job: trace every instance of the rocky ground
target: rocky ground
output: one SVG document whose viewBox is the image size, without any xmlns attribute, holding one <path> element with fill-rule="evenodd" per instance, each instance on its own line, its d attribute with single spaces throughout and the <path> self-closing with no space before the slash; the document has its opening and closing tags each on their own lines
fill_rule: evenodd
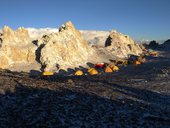
<svg viewBox="0 0 170 128">
<path fill-rule="evenodd" d="M 157 57 L 149 57 L 147 63 L 138 66 L 130 65 L 126 67 L 121 67 L 121 71 L 114 73 L 109 73 L 93 76 L 82 76 L 78 77 L 72 76 L 59 76 L 43 78 L 39 77 L 32 77 L 28 74 L 23 72 L 19 73 L 5 70 L 0 70 L 0 127 L 3 128 L 9 127 L 13 128 L 14 127 L 18 128 L 22 127 L 61 127 L 65 128 L 70 127 L 80 127 L 84 128 L 89 127 L 93 128 L 129 127 L 159 127 L 166 128 L 170 127 L 170 56 L 169 52 L 161 52 L 161 56 Z"/>
</svg>

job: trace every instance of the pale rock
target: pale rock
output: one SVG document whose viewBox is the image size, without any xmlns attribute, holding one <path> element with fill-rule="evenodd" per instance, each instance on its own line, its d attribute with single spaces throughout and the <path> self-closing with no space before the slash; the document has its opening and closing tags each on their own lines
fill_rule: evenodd
<svg viewBox="0 0 170 128">
<path fill-rule="evenodd" d="M 101 32 L 93 31 L 78 31 L 71 22 L 68 22 L 58 29 L 52 29 L 54 30 L 46 29 L 40 29 L 35 31 L 34 29 L 29 29 L 27 30 L 21 27 L 14 32 L 10 27 L 6 26 L 0 31 L 0 68 L 21 71 L 39 70 L 40 68 L 45 66 L 44 70 L 49 71 L 58 71 L 58 69 L 62 69 L 66 70 L 69 68 L 73 68 L 81 66 L 86 67 L 88 62 L 95 64 L 95 63 L 99 63 L 104 62 L 109 63 L 109 60 L 114 60 L 118 58 L 127 58 L 130 54 L 135 55 L 140 55 L 142 52 L 142 47 L 137 44 L 128 36 L 122 34 L 115 31 L 107 32 L 109 31 L 99 31 Z M 36 42 L 31 42 L 34 40 Z"/>
<path fill-rule="evenodd" d="M 1 63 L 0 64 L 0 68 L 7 69 L 11 68 L 14 69 L 16 68 L 12 66 L 15 65 L 17 65 L 25 63 L 28 64 L 36 63 L 36 57 L 35 52 L 37 48 L 32 42 L 30 38 L 27 30 L 23 28 L 20 28 L 15 31 L 13 31 L 10 27 L 6 26 L 5 26 L 2 31 L 1 39 L 2 39 L 0 50 L 0 59 Z M 25 69 L 21 69 L 21 71 L 23 70 Z"/>
<path fill-rule="evenodd" d="M 140 44 L 135 43 L 129 36 L 125 35 L 122 34 L 117 32 L 118 31 L 112 31 L 109 36 L 107 40 L 106 39 L 106 43 L 105 45 L 107 50 L 111 52 L 116 56 L 120 58 L 126 58 L 130 55 L 138 55 L 142 54 L 142 50 L 140 46 L 138 45 Z"/>
<path fill-rule="evenodd" d="M 51 70 L 56 68 L 56 64 L 60 65 L 60 69 L 65 69 L 70 68 L 77 67 L 81 65 L 85 65 L 88 61 L 91 56 L 95 54 L 95 50 L 89 46 L 87 42 L 85 41 L 83 37 L 79 31 L 75 29 L 74 25 L 70 22 L 67 22 L 59 28 L 59 32 L 57 33 L 53 33 L 49 35 L 47 35 L 47 39 L 42 39 L 43 41 L 42 45 L 44 45 L 44 46 L 41 51 L 41 55 L 40 60 L 42 64 L 46 66 L 46 69 L 44 70 Z"/>
<path fill-rule="evenodd" d="M 8 60 L 7 56 L 0 56 L 0 68 L 5 69 L 9 67 L 9 58 Z"/>
<path fill-rule="evenodd" d="M 16 45 L 21 45 L 30 44 L 31 40 L 31 38 L 29 36 L 28 32 L 25 28 L 21 27 L 19 28 L 15 31 L 13 31 L 10 27 L 6 26 L 5 26 L 2 31 L 3 35 L 2 39 L 4 43 L 4 44 L 8 44 L 13 45 L 11 44 L 15 45 L 18 44 Z"/>
</svg>

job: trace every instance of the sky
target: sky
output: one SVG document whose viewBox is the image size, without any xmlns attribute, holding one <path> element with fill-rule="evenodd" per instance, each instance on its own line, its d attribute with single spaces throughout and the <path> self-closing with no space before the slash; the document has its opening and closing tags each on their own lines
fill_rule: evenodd
<svg viewBox="0 0 170 128">
<path fill-rule="evenodd" d="M 122 33 L 129 35 L 136 40 L 165 40 L 170 38 L 170 0 L 0 0 L 0 28 L 3 28 L 4 25 L 7 25 L 14 29 L 15 29 L 21 26 L 26 27 L 44 28 L 46 27 L 57 28 L 67 21 L 71 21 L 77 29 L 84 30 L 110 30 L 114 29 Z"/>
</svg>

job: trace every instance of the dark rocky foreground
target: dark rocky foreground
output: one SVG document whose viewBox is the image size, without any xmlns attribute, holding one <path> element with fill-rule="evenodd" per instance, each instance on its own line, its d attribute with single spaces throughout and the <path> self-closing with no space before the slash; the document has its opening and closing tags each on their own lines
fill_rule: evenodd
<svg viewBox="0 0 170 128">
<path fill-rule="evenodd" d="M 122 67 L 120 71 L 116 73 L 103 74 L 95 76 L 67 77 L 58 76 L 45 78 L 30 78 L 29 74 L 6 71 L 0 71 L 0 127 L 3 128 L 9 127 L 10 128 L 17 127 L 15 128 L 34 127 L 61 127 L 65 128 L 70 127 L 83 127 L 81 128 L 90 127 L 100 128 L 119 127 L 159 127 L 166 128 L 170 127 L 170 54 L 167 52 L 162 52 L 162 56 L 153 58 L 150 57 L 148 62 L 142 65 L 136 66 L 131 65 L 127 67 Z"/>
</svg>

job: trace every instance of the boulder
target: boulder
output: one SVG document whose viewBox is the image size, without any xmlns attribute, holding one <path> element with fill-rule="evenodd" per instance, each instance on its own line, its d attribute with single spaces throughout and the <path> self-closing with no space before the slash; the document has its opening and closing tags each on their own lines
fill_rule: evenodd
<svg viewBox="0 0 170 128">
<path fill-rule="evenodd" d="M 160 47 L 159 43 L 158 43 L 154 40 L 152 41 L 151 41 L 147 47 L 147 48 L 152 49 L 156 49 Z"/>
<path fill-rule="evenodd" d="M 105 43 L 106 48 L 116 56 L 120 58 L 125 58 L 129 56 L 130 55 L 138 55 L 142 54 L 142 49 L 139 44 L 135 43 L 129 36 L 125 35 L 122 34 L 117 32 L 118 31 L 112 31 L 109 36 Z"/>
<path fill-rule="evenodd" d="M 170 39 L 166 40 L 163 44 L 164 45 L 170 46 Z"/>
<path fill-rule="evenodd" d="M 86 65 L 87 62 L 90 62 L 90 59 L 94 59 L 95 57 L 99 58 L 98 57 L 95 53 L 96 53 L 94 49 L 88 45 L 87 41 L 85 41 L 83 37 L 79 31 L 75 29 L 74 25 L 70 22 L 67 22 L 59 28 L 59 32 L 57 33 L 53 33 L 49 35 L 46 35 L 46 37 L 42 39 L 41 38 L 41 43 L 37 43 L 42 46 L 41 52 L 40 59 L 41 64 L 45 66 L 45 70 L 57 70 L 56 68 L 56 64 L 59 65 L 60 69 L 64 69 L 65 70 L 68 68 L 72 68 L 80 66 Z M 93 56 L 94 58 L 91 57 Z"/>
<path fill-rule="evenodd" d="M 163 50 L 169 51 L 170 49 L 170 39 L 166 40 L 162 45 L 161 43 L 161 48 L 163 48 Z"/>
<path fill-rule="evenodd" d="M 2 31 L 3 36 L 3 40 L 2 38 L 4 44 L 16 45 L 20 46 L 18 45 L 23 45 L 30 44 L 31 40 L 31 38 L 29 36 L 28 32 L 25 28 L 21 27 L 19 28 L 15 31 L 13 31 L 10 27 L 6 26 L 5 25 Z"/>
<path fill-rule="evenodd" d="M 15 31 L 14 31 L 9 27 L 5 26 L 2 31 L 1 39 L 2 39 L 1 43 L 0 52 L 1 63 L 0 64 L 0 68 L 7 69 L 14 69 L 15 71 L 16 67 L 14 66 L 20 67 L 18 66 L 26 64 L 25 65 L 25 67 L 27 67 L 26 65 L 33 64 L 31 63 L 36 63 L 35 57 L 36 59 L 35 50 L 37 49 L 36 47 L 32 42 L 30 38 L 27 30 L 23 28 L 20 28 Z M 22 69 L 21 67 L 20 71 L 22 71 L 27 68 Z"/>
</svg>

